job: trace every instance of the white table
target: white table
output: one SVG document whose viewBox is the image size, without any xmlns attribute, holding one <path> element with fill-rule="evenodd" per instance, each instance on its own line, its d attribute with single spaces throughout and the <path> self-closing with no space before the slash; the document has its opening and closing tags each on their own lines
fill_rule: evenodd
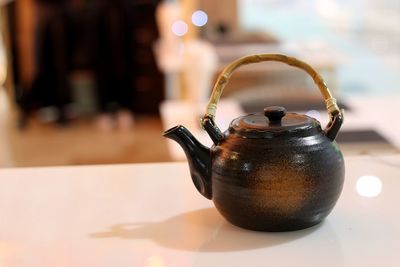
<svg viewBox="0 0 400 267">
<path fill-rule="evenodd" d="M 212 203 L 196 192 L 190 180 L 186 163 L 37 168 L 0 169 L 0 267 L 71 266 L 78 267 L 121 266 L 308 266 L 400 266 L 400 155 L 380 157 L 346 157 L 346 181 L 343 193 L 336 207 L 323 224 L 306 230 L 284 233 L 266 233 L 243 230 L 227 223 L 215 210 Z M 357 179 L 365 175 L 373 175 L 379 178 L 383 185 L 381 193 L 375 197 L 363 197 L 356 190 Z M 367 182 L 361 185 L 365 193 L 379 193 L 379 188 Z"/>
</svg>

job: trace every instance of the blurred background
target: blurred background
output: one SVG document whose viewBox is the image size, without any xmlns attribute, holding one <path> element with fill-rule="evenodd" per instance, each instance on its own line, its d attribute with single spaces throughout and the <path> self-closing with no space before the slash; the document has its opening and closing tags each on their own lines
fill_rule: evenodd
<svg viewBox="0 0 400 267">
<path fill-rule="evenodd" d="M 345 122 L 337 140 L 345 154 L 366 154 L 399 153 L 400 149 L 400 30 L 400 2 L 396 0 L 285 0 L 163 0 L 0 0 L 0 167 L 14 167 L 175 161 L 184 160 L 183 152 L 176 146 L 162 137 L 163 131 L 177 124 L 185 124 L 204 144 L 212 144 L 199 125 L 199 118 L 203 114 L 213 83 L 223 67 L 238 57 L 256 53 L 281 53 L 296 57 L 311 64 L 325 79 L 340 107 L 345 109 Z M 324 125 L 328 120 L 322 97 L 310 78 L 303 72 L 280 63 L 264 63 L 242 67 L 233 76 L 218 107 L 217 122 L 221 129 L 226 129 L 233 118 L 251 112 L 261 112 L 265 106 L 280 105 L 290 111 L 303 113 L 316 118 Z"/>
</svg>

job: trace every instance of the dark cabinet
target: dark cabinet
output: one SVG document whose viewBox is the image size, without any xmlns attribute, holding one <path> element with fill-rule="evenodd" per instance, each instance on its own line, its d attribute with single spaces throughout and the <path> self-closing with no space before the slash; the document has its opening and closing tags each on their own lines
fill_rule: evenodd
<svg viewBox="0 0 400 267">
<path fill-rule="evenodd" d="M 115 106 L 131 110 L 135 113 L 157 113 L 159 103 L 163 100 L 164 88 L 163 76 L 157 68 L 152 48 L 154 42 L 158 37 L 158 31 L 155 19 L 155 13 L 157 1 L 129 1 L 125 0 L 93 1 L 43 1 L 23 0 L 14 2 L 8 4 L 9 21 L 13 56 L 14 78 L 17 100 L 23 111 L 27 113 L 36 108 L 51 105 L 57 106 L 61 110 L 74 100 L 71 88 L 74 77 L 79 76 L 70 74 L 82 71 L 91 77 L 99 112 L 109 112 L 110 103 Z M 28 29 L 31 40 L 21 39 L 21 20 L 24 25 L 34 24 Z M 27 46 L 29 47 L 31 61 L 23 61 Z M 26 75 L 27 64 L 30 65 L 31 75 Z M 31 16 L 25 17 L 23 12 L 30 12 Z"/>
</svg>

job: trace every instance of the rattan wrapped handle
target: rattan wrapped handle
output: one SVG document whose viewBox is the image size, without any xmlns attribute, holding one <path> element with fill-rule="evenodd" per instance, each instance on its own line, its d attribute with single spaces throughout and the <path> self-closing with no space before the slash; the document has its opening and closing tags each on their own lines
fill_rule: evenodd
<svg viewBox="0 0 400 267">
<path fill-rule="evenodd" d="M 218 102 L 223 91 L 234 71 L 238 68 L 243 65 L 268 61 L 275 61 L 282 62 L 301 69 L 308 73 L 318 87 L 325 101 L 328 112 L 332 117 L 342 113 L 337 105 L 336 99 L 332 97 L 331 93 L 321 76 L 308 64 L 295 58 L 279 54 L 257 54 L 243 57 L 236 60 L 229 64 L 222 72 L 219 76 L 215 84 L 204 116 L 203 117 L 203 126 L 206 118 L 214 121 Z"/>
</svg>

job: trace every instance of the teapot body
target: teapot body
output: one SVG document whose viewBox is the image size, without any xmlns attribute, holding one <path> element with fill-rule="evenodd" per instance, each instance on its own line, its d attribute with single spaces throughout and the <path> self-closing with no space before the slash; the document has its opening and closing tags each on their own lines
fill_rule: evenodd
<svg viewBox="0 0 400 267">
<path fill-rule="evenodd" d="M 196 188 L 205 198 L 212 199 L 217 209 L 228 221 L 237 226 L 253 230 L 266 231 L 287 231 L 303 229 L 319 223 L 332 211 L 342 191 L 344 180 L 344 162 L 343 157 L 335 141 L 338 132 L 343 122 L 343 112 L 320 75 L 308 64 L 295 58 L 277 54 L 257 54 L 239 58 L 227 66 L 219 76 L 214 86 L 204 115 L 201 120 L 202 126 L 214 143 L 211 148 L 205 147 L 183 126 L 176 126 L 164 132 L 164 136 L 176 141 L 183 149 L 188 160 L 191 177 Z M 234 70 L 243 65 L 266 61 L 278 61 L 301 69 L 310 75 L 322 94 L 329 116 L 329 121 L 323 131 L 319 122 L 311 117 L 295 113 L 287 113 L 285 107 L 273 106 L 264 108 L 263 112 L 250 114 L 234 119 L 226 132 L 222 133 L 215 122 L 217 103 Z"/>
<path fill-rule="evenodd" d="M 237 226 L 248 229 L 263 231 L 288 231 L 306 228 L 319 223 L 331 212 L 341 193 L 344 181 L 344 161 L 335 141 L 330 140 L 321 129 L 314 135 L 289 137 L 284 134 L 270 139 L 258 139 L 246 138 L 233 134 L 225 133 L 225 140 L 211 148 L 212 164 L 212 172 L 211 176 L 213 200 L 217 209 L 228 221 Z"/>
</svg>

